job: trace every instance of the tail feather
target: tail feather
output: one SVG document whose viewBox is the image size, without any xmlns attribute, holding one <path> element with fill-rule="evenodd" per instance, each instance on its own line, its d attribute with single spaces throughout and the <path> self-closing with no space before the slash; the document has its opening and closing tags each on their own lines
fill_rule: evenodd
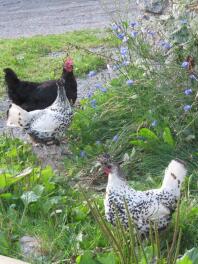
<svg viewBox="0 0 198 264">
<path fill-rule="evenodd" d="M 29 113 L 20 107 L 14 104 L 11 104 L 9 110 L 7 112 L 7 126 L 14 127 L 20 127 L 27 128 L 30 118 Z"/>
<path fill-rule="evenodd" d="M 165 171 L 165 174 L 164 179 L 162 184 L 162 188 L 171 189 L 172 189 L 176 190 L 176 194 L 177 192 L 179 196 L 181 186 L 187 173 L 187 170 L 185 166 L 184 162 L 178 159 L 176 159 L 171 161 Z"/>
</svg>

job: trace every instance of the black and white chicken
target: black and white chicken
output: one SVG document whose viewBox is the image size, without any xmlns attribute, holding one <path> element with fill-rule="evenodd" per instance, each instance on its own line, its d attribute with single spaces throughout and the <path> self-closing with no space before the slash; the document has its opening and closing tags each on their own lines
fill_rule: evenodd
<svg viewBox="0 0 198 264">
<path fill-rule="evenodd" d="M 105 214 L 108 221 L 114 225 L 118 216 L 124 226 L 128 227 L 128 216 L 126 208 L 126 203 L 131 217 L 140 234 L 148 234 L 150 229 L 150 223 L 156 223 L 159 230 L 166 228 L 170 221 L 172 214 L 176 209 L 178 200 L 180 197 L 180 189 L 187 172 L 183 161 L 176 159 L 171 161 L 165 171 L 165 173 L 161 188 L 144 191 L 137 191 L 129 187 L 121 170 L 119 165 L 116 163 L 112 163 L 106 159 L 103 159 L 102 164 L 104 168 L 104 172 L 108 175 L 108 183 L 106 189 L 106 196 L 104 201 L 105 209 Z"/>
<path fill-rule="evenodd" d="M 25 110 L 29 112 L 29 111 L 40 110 L 50 106 L 55 100 L 57 96 L 57 80 L 50 80 L 39 83 L 23 80 L 21 80 L 13 70 L 9 68 L 4 69 L 5 75 L 5 82 L 7 85 L 8 95 L 10 100 L 15 104 L 19 106 Z M 71 58 L 67 58 L 63 65 L 62 76 L 61 78 L 65 80 L 64 85 L 67 97 L 72 106 L 75 104 L 77 97 L 77 84 L 76 79 L 74 75 L 73 68 L 73 61 Z"/>
<path fill-rule="evenodd" d="M 44 109 L 40 110 L 36 110 L 28 112 L 15 104 L 11 104 L 7 114 L 7 126 L 13 127 L 20 127 L 24 129 L 30 136 L 35 142 L 44 143 L 48 144 L 49 143 L 59 143 L 59 140 L 65 129 L 70 123 L 72 114 L 72 110 L 65 91 L 64 84 L 64 80 L 62 79 L 57 82 L 58 92 L 56 100 L 54 101 L 52 105 Z"/>
</svg>

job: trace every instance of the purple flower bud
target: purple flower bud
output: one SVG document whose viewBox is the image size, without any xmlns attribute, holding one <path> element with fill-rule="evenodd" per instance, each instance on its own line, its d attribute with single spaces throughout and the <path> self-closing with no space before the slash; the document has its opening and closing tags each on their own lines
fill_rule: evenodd
<svg viewBox="0 0 198 264">
<path fill-rule="evenodd" d="M 126 47 L 121 47 L 120 49 L 120 53 L 122 56 L 126 56 L 128 51 L 128 48 Z"/>
<path fill-rule="evenodd" d="M 99 89 L 102 90 L 100 91 L 104 93 L 107 92 L 107 88 L 103 87 Z"/>
<path fill-rule="evenodd" d="M 96 99 L 92 99 L 94 100 L 91 100 L 90 105 L 91 103 L 92 108 L 96 108 Z"/>
<path fill-rule="evenodd" d="M 148 30 L 147 33 L 147 34 L 152 36 L 152 37 L 156 35 L 156 32 Z"/>
<path fill-rule="evenodd" d="M 168 50 L 169 49 L 172 47 L 171 44 L 163 40 L 162 39 L 159 43 L 163 48 Z"/>
<path fill-rule="evenodd" d="M 131 22 L 130 26 L 133 27 L 138 26 L 140 24 L 136 21 L 132 21 L 134 22 Z"/>
<path fill-rule="evenodd" d="M 186 89 L 185 91 L 184 89 L 184 94 L 187 95 L 193 94 L 192 93 L 192 89 Z"/>
<path fill-rule="evenodd" d="M 119 138 L 117 134 L 113 137 L 112 141 L 114 142 L 117 142 Z"/>
<path fill-rule="evenodd" d="M 123 66 L 128 66 L 130 63 L 130 61 L 124 60 L 122 63 Z"/>
<path fill-rule="evenodd" d="M 126 36 L 125 35 L 124 33 L 120 33 L 116 35 L 118 36 L 117 37 L 121 40 L 124 40 L 122 39 Z"/>
<path fill-rule="evenodd" d="M 114 71 L 119 69 L 121 67 L 118 65 L 113 65 L 112 69 L 114 70 Z"/>
<path fill-rule="evenodd" d="M 131 33 L 131 37 L 135 38 L 138 34 L 138 32 L 136 31 L 132 31 Z"/>
<path fill-rule="evenodd" d="M 99 89 L 103 86 L 99 83 L 95 84 L 96 89 Z"/>
<path fill-rule="evenodd" d="M 180 22 L 182 24 L 187 24 L 188 23 L 187 19 L 181 19 Z"/>
<path fill-rule="evenodd" d="M 113 31 L 117 31 L 119 29 L 118 25 L 114 23 L 113 25 L 112 23 L 112 27 L 111 27 Z"/>
<path fill-rule="evenodd" d="M 151 124 L 152 127 L 156 127 L 158 123 L 157 119 L 156 121 L 155 119 Z"/>
<path fill-rule="evenodd" d="M 93 93 L 92 91 L 89 91 L 87 95 L 88 98 L 92 97 Z"/>
<path fill-rule="evenodd" d="M 183 108 L 183 109 L 186 113 L 188 111 L 193 107 L 191 105 L 185 105 Z"/>
<path fill-rule="evenodd" d="M 134 83 L 134 81 L 132 80 L 127 80 L 126 83 L 128 86 L 132 86 Z"/>
<path fill-rule="evenodd" d="M 91 71 L 88 73 L 88 77 L 92 77 L 96 75 L 96 72 L 95 71 Z"/>
<path fill-rule="evenodd" d="M 185 61 L 184 61 L 181 66 L 182 68 L 187 69 L 188 69 L 189 65 L 189 62 Z"/>
<path fill-rule="evenodd" d="M 80 157 L 84 158 L 85 156 L 86 158 L 86 152 L 82 150 L 81 152 L 80 150 Z"/>
</svg>

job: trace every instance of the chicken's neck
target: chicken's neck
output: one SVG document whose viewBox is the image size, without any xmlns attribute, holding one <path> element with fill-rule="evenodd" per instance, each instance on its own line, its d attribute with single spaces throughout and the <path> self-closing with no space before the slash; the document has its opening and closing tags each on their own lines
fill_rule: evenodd
<svg viewBox="0 0 198 264">
<path fill-rule="evenodd" d="M 62 75 L 63 79 L 71 80 L 75 78 L 74 77 L 73 71 L 69 72 L 64 69 L 63 68 L 63 72 Z"/>
<path fill-rule="evenodd" d="M 126 185 L 126 181 L 115 173 L 109 173 L 108 178 L 108 186 L 111 187 L 118 187 L 118 188 L 122 186 Z"/>
</svg>

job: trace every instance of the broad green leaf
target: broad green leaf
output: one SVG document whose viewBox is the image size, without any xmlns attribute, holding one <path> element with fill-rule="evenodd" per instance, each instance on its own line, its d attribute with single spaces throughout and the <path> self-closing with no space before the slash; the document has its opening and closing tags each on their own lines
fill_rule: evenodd
<svg viewBox="0 0 198 264">
<path fill-rule="evenodd" d="M 23 194 L 21 197 L 21 199 L 24 203 L 26 205 L 30 204 L 30 203 L 38 201 L 38 199 L 41 197 L 37 195 L 32 191 L 29 191 L 24 193 Z"/>
<path fill-rule="evenodd" d="M 197 264 L 198 262 L 198 248 L 192 248 L 192 249 L 187 251 L 183 256 L 181 259 L 177 260 L 177 264 Z"/>
<path fill-rule="evenodd" d="M 169 127 L 166 127 L 164 130 L 163 134 L 163 138 L 164 142 L 171 146 L 174 146 L 175 144 L 174 139 L 173 138 Z"/>
<path fill-rule="evenodd" d="M 97 257 L 97 260 L 102 264 L 116 264 L 116 260 L 114 255 L 112 254 L 114 253 L 104 253 L 106 254 L 102 254 L 102 255 Z"/>
<path fill-rule="evenodd" d="M 140 140 L 131 140 L 130 143 L 136 146 L 145 147 L 147 145 L 144 141 Z"/>
<path fill-rule="evenodd" d="M 93 259 L 93 255 L 89 252 L 85 252 L 84 255 L 80 256 L 78 256 L 76 260 L 76 264 L 98 264 L 98 262 L 94 260 Z"/>
<path fill-rule="evenodd" d="M 42 185 L 36 184 L 38 185 L 34 186 L 33 191 L 36 195 L 41 196 L 43 194 L 45 187 Z"/>
<path fill-rule="evenodd" d="M 7 199 L 9 199 L 13 197 L 13 194 L 11 193 L 2 193 L 1 195 L 0 193 L 0 198 Z"/>
<path fill-rule="evenodd" d="M 140 130 L 138 134 L 140 136 L 144 137 L 149 140 L 159 140 L 159 139 L 155 133 L 149 129 L 147 128 L 144 128 L 140 129 Z"/>
</svg>

